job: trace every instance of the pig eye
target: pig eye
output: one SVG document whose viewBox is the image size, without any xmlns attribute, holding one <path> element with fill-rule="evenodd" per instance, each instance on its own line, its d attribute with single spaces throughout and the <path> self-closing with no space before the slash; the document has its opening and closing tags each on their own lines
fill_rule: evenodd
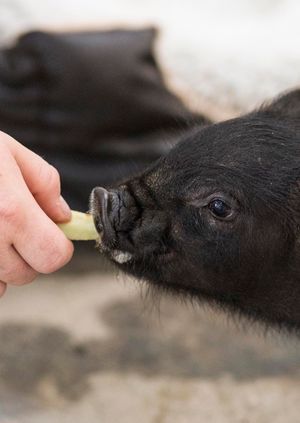
<svg viewBox="0 0 300 423">
<path fill-rule="evenodd" d="M 232 211 L 231 207 L 226 204 L 222 199 L 214 199 L 208 204 L 208 208 L 213 215 L 213 216 L 218 218 L 220 219 L 224 219 L 229 217 L 232 215 Z"/>
</svg>

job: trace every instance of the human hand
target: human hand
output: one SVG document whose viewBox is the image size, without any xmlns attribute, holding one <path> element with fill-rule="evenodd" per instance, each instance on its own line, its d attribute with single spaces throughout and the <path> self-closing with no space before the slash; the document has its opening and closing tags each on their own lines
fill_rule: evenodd
<svg viewBox="0 0 300 423">
<path fill-rule="evenodd" d="M 57 170 L 43 159 L 0 130 L 0 296 L 4 295 L 7 285 L 20 285 L 33 281 L 39 273 L 50 273 L 62 267 L 71 259 L 73 252 L 73 245 L 64 235 L 54 222 L 64 222 L 70 219 L 71 213 L 69 208 L 60 195 L 60 178 Z"/>
</svg>

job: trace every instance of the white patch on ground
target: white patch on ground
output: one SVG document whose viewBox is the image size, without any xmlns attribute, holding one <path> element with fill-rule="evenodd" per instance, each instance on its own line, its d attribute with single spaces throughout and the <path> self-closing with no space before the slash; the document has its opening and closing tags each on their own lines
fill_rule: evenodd
<svg viewBox="0 0 300 423">
<path fill-rule="evenodd" d="M 154 25 L 162 30 L 157 45 L 157 51 L 169 85 L 179 93 L 191 107 L 197 110 L 204 110 L 209 107 L 220 118 L 248 110 L 280 92 L 300 84 L 300 59 L 298 42 L 300 35 L 299 17 L 300 3 L 295 0 L 229 0 L 225 2 L 221 0 L 186 0 L 183 5 L 181 1 L 154 0 L 150 2 L 146 0 L 112 0 L 104 2 L 93 0 L 45 0 L 41 2 L 37 0 L 0 0 L 0 35 L 2 43 L 12 38 L 19 32 L 33 28 L 104 28 L 114 26 L 135 26 Z"/>
<path fill-rule="evenodd" d="M 224 314 L 215 315 L 209 309 L 193 308 L 167 298 L 161 300 L 159 316 L 147 301 L 143 304 L 138 285 L 128 279 L 127 283 L 118 283 L 115 276 L 99 272 L 91 274 L 58 274 L 40 278 L 36 283 L 19 288 L 11 288 L 1 300 L 0 315 L 0 421 L 4 423 L 68 423 L 72 422 L 105 423 L 119 422 L 130 423 L 197 423 L 201 422 L 230 423 L 252 422 L 259 423 L 293 423 L 299 421 L 299 344 L 294 340 L 265 339 L 250 331 L 237 330 L 227 322 Z M 77 398 L 69 400 L 65 394 L 73 387 L 80 387 Z M 54 340 L 51 351 L 46 348 L 49 336 Z"/>
</svg>

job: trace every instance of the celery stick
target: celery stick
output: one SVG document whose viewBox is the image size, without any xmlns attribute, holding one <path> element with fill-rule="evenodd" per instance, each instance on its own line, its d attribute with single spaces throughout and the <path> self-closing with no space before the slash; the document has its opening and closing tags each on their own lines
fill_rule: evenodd
<svg viewBox="0 0 300 423">
<path fill-rule="evenodd" d="M 80 240 L 84 241 L 91 240 L 99 240 L 100 236 L 95 227 L 92 215 L 76 211 L 72 211 L 72 217 L 69 222 L 65 223 L 58 224 L 58 226 L 64 233 L 68 239 L 73 240 Z"/>
</svg>

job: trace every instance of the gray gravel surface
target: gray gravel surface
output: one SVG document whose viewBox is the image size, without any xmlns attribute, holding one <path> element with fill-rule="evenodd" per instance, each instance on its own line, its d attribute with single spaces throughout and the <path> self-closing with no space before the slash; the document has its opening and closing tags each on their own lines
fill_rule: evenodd
<svg viewBox="0 0 300 423">
<path fill-rule="evenodd" d="M 64 271 L 48 277 L 42 277 L 34 284 L 10 290 L 0 303 L 0 423 L 67 423 L 71 422 L 106 423 L 124 422 L 165 423 L 205 422 L 236 423 L 299 422 L 300 400 L 300 355 L 299 342 L 294 338 L 269 333 L 234 322 L 223 314 L 178 300 L 147 295 L 146 290 L 137 282 L 116 274 L 106 267 L 94 251 L 84 254 L 85 248 L 79 248 L 74 260 Z"/>
</svg>

